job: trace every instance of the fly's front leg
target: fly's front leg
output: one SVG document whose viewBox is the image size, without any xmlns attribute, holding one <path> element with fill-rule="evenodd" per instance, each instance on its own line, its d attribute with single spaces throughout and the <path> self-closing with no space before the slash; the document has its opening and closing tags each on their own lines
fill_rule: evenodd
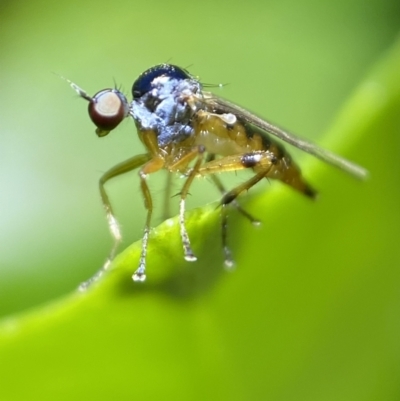
<svg viewBox="0 0 400 401">
<path fill-rule="evenodd" d="M 199 169 L 198 174 L 203 176 L 210 174 L 214 182 L 224 195 L 221 200 L 222 214 L 221 219 L 222 241 L 222 245 L 224 253 L 224 263 L 226 268 L 231 269 L 234 265 L 234 263 L 230 249 L 227 244 L 228 217 L 226 207 L 230 203 L 236 203 L 237 196 L 244 191 L 249 189 L 265 177 L 276 162 L 275 156 L 266 151 L 257 151 L 244 154 L 228 156 L 217 160 L 211 160 Z M 257 173 L 248 180 L 227 192 L 225 190 L 219 180 L 214 174 L 222 172 L 242 170 L 243 169 L 252 168 L 257 169 Z M 253 224 L 258 225 L 259 221 L 240 208 L 239 211 L 252 221 Z"/>
<path fill-rule="evenodd" d="M 109 263 L 114 258 L 116 250 L 122 239 L 120 226 L 114 214 L 112 206 L 105 188 L 106 182 L 115 177 L 133 170 L 142 165 L 150 159 L 148 153 L 143 155 L 138 155 L 127 160 L 115 166 L 102 175 L 99 181 L 99 189 L 104 209 L 105 209 L 110 232 L 114 239 L 114 244 L 109 257 Z"/>
<path fill-rule="evenodd" d="M 113 246 L 107 259 L 101 270 L 93 277 L 80 285 L 80 289 L 83 290 L 87 288 L 92 282 L 96 281 L 109 266 L 114 257 L 122 238 L 120 226 L 115 216 L 112 206 L 105 188 L 106 182 L 115 177 L 136 169 L 148 161 L 151 157 L 147 154 L 142 154 L 131 158 L 113 167 L 102 175 L 99 181 L 99 189 L 103 206 L 105 210 L 108 224 L 110 232 L 114 240 Z"/>
<path fill-rule="evenodd" d="M 139 262 L 139 266 L 132 277 L 134 281 L 141 282 L 145 281 L 146 277 L 146 262 L 148 243 L 152 213 L 153 211 L 153 204 L 151 194 L 149 188 L 147 184 L 147 175 L 157 171 L 164 167 L 164 160 L 160 158 L 156 157 L 149 161 L 139 172 L 141 190 L 143 195 L 145 208 L 147 209 L 147 213 L 146 220 L 142 242 L 142 247 L 141 254 Z"/>
</svg>

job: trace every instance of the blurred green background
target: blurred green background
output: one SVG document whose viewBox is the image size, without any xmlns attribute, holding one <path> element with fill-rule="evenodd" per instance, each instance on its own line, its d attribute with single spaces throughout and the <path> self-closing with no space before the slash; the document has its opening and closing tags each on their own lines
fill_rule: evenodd
<svg viewBox="0 0 400 401">
<path fill-rule="evenodd" d="M 399 176 L 399 94 L 393 96 L 373 118 L 363 113 L 361 97 L 359 113 L 337 115 L 374 66 L 385 58 L 398 37 L 400 17 L 399 1 L 249 1 L 245 2 L 121 1 L 97 1 L 3 1 L 0 7 L 0 171 L 2 187 L 0 196 L 0 315 L 4 317 L 0 332 L 0 399 L 111 399 L 350 400 L 399 400 L 400 323 Z M 189 225 L 201 261 L 188 267 L 181 260 L 177 228 L 162 228 L 150 248 L 148 282 L 138 289 L 129 279 L 137 264 L 137 247 L 121 260 L 121 267 L 95 290 L 83 295 L 73 295 L 78 284 L 92 275 L 102 264 L 112 246 L 97 189 L 98 177 L 109 167 L 143 150 L 130 120 L 107 138 L 97 139 L 84 104 L 57 74 L 68 78 L 92 94 L 117 82 L 128 94 L 135 78 L 149 66 L 167 61 L 187 68 L 207 83 L 229 83 L 217 92 L 288 129 L 326 145 L 368 167 L 372 178 L 364 185 L 300 154 L 306 176 L 323 195 L 315 205 L 284 187 L 262 183 L 245 202 L 249 210 L 264 222 L 259 231 L 233 216 L 230 241 L 239 266 L 232 275 L 222 272 L 216 212 L 195 213 Z M 140 238 L 145 216 L 135 173 L 107 185 L 125 234 L 125 246 Z M 219 195 L 206 180 L 196 184 L 189 203 L 192 207 L 217 200 Z M 162 199 L 163 177 L 150 179 L 155 199 Z M 185 275 L 188 269 L 196 270 L 200 276 Z M 341 135 L 340 125 L 347 129 L 348 138 Z M 71 293 L 55 303 L 44 304 Z"/>
</svg>

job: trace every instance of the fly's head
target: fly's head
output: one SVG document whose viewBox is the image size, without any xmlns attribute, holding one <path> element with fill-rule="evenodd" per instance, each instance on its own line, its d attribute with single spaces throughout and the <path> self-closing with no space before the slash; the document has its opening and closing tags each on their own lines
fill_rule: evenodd
<svg viewBox="0 0 400 401">
<path fill-rule="evenodd" d="M 160 147 L 183 141 L 193 134 L 192 119 L 194 114 L 205 105 L 200 82 L 182 68 L 168 64 L 160 64 L 149 69 L 142 73 L 133 84 L 132 91 L 133 100 L 130 104 L 124 94 L 117 89 L 104 89 L 91 96 L 71 81 L 67 80 L 78 95 L 89 102 L 88 110 L 90 118 L 96 126 L 96 134 L 101 138 L 114 129 L 129 115 L 133 118 L 139 131 L 143 133 L 150 131 L 154 132 Z"/>
<path fill-rule="evenodd" d="M 89 101 L 88 111 L 92 122 L 97 126 L 96 133 L 99 137 L 107 135 L 112 130 L 118 126 L 124 118 L 128 116 L 129 112 L 129 105 L 125 96 L 117 89 L 103 89 L 95 94 Z"/>
<path fill-rule="evenodd" d="M 88 111 L 90 117 L 92 121 L 96 126 L 96 134 L 100 137 L 107 135 L 112 130 L 116 128 L 129 113 L 129 104 L 124 94 L 117 89 L 104 89 L 96 93 L 93 97 L 89 95 L 82 89 L 79 86 L 67 79 L 66 80 L 77 93 L 81 97 L 89 102 Z"/>
</svg>

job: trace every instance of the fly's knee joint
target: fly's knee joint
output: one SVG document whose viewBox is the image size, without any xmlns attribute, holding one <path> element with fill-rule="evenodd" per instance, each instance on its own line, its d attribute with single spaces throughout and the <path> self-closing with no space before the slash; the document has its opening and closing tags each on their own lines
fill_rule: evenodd
<svg viewBox="0 0 400 401">
<path fill-rule="evenodd" d="M 250 168 L 254 167 L 259 164 L 263 157 L 261 153 L 245 153 L 247 154 L 243 154 L 240 161 L 245 168 Z"/>
<path fill-rule="evenodd" d="M 274 165 L 276 165 L 277 164 L 279 159 L 277 158 L 279 157 L 275 157 L 277 156 L 271 153 L 269 156 L 270 162 Z"/>
<path fill-rule="evenodd" d="M 221 205 L 224 206 L 229 204 L 235 200 L 237 196 L 237 194 L 230 192 L 228 192 L 224 194 L 221 201 Z"/>
</svg>

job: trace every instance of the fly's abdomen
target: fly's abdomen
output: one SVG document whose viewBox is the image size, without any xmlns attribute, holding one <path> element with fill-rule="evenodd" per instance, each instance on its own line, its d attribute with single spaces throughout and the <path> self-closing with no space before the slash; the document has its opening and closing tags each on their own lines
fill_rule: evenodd
<svg viewBox="0 0 400 401">
<path fill-rule="evenodd" d="M 251 168 L 257 173 L 265 171 L 265 177 L 280 180 L 308 197 L 315 198 L 316 192 L 304 181 L 299 168 L 293 161 L 282 145 L 270 138 L 267 134 L 244 122 L 231 114 L 215 114 L 204 111 L 199 111 L 193 121 L 193 125 L 196 137 L 196 143 L 204 146 L 208 152 L 226 158 L 222 168 L 217 161 L 209 164 L 207 169 L 208 173 L 212 169 L 230 171 L 244 167 Z M 246 160 L 241 163 L 237 160 Z"/>
<path fill-rule="evenodd" d="M 253 149 L 254 150 L 261 150 L 271 155 L 270 157 L 273 162 L 271 166 L 266 174 L 266 178 L 270 178 L 279 180 L 290 186 L 294 189 L 311 198 L 315 198 L 317 194 L 315 190 L 304 180 L 300 169 L 293 161 L 290 155 L 282 145 L 272 139 L 264 132 L 248 124 L 244 124 L 245 129 L 248 142 Z M 263 168 L 255 165 L 254 171 L 259 172 Z"/>
<path fill-rule="evenodd" d="M 274 163 L 269 172 L 267 173 L 266 178 L 270 178 L 277 179 L 292 187 L 292 188 L 311 198 L 316 198 L 317 193 L 304 179 L 299 168 L 293 161 L 291 157 L 281 145 L 266 138 L 262 141 L 264 142 L 268 141 L 268 152 L 272 153 L 275 157 Z M 257 171 L 256 167 L 254 171 Z"/>
</svg>

